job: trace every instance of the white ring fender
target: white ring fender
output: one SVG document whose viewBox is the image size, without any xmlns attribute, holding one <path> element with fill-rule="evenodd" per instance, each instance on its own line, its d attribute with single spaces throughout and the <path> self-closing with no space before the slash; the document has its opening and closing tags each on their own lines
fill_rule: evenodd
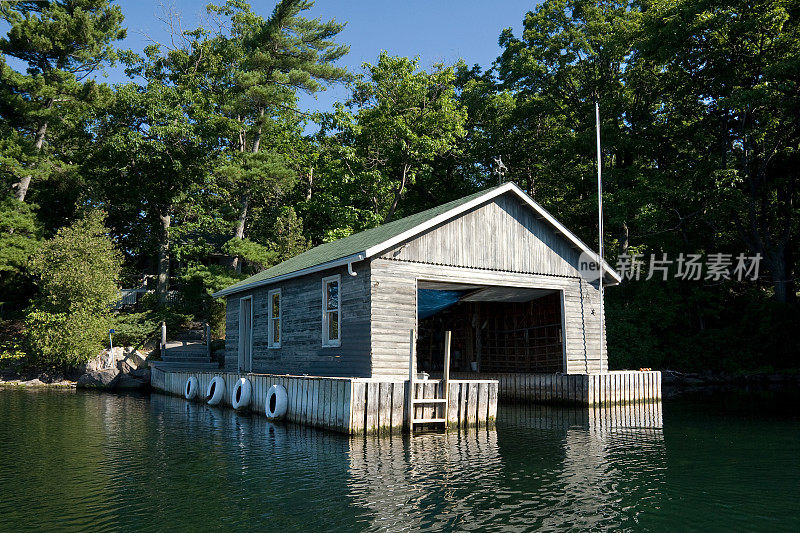
<svg viewBox="0 0 800 533">
<path fill-rule="evenodd" d="M 187 379 L 185 390 L 185 398 L 188 400 L 192 400 L 197 396 L 198 390 L 198 382 L 196 377 L 192 376 Z"/>
<path fill-rule="evenodd" d="M 209 405 L 218 405 L 221 401 L 224 395 L 225 389 L 225 383 L 221 376 L 215 376 L 209 384 L 206 393 L 206 400 Z"/>
<path fill-rule="evenodd" d="M 245 378 L 240 378 L 234 387 L 231 398 L 231 404 L 234 409 L 239 409 L 247 406 L 250 404 L 251 392 L 252 388 L 249 380 Z"/>
<path fill-rule="evenodd" d="M 275 384 L 270 387 L 267 393 L 265 401 L 265 414 L 268 419 L 273 421 L 282 419 L 286 414 L 288 407 L 288 395 L 286 389 L 281 385 Z"/>
</svg>

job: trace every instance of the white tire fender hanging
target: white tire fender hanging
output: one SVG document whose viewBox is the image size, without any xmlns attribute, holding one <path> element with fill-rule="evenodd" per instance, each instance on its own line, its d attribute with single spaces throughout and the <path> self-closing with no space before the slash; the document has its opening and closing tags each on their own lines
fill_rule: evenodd
<svg viewBox="0 0 800 533">
<path fill-rule="evenodd" d="M 188 400 L 192 400 L 197 396 L 199 387 L 198 382 L 196 377 L 192 376 L 187 379 L 185 390 L 185 398 Z"/>
<path fill-rule="evenodd" d="M 245 378 L 240 378 L 236 383 L 232 392 L 231 399 L 231 404 L 234 409 L 239 409 L 243 407 L 247 407 L 250 403 L 252 387 L 250 381 Z"/>
<path fill-rule="evenodd" d="M 281 385 L 275 384 L 271 386 L 266 395 L 265 402 L 265 413 L 267 418 L 272 421 L 280 420 L 285 416 L 288 408 L 288 395 L 286 389 Z"/>
<path fill-rule="evenodd" d="M 225 383 L 221 376 L 215 376 L 209 383 L 206 393 L 206 400 L 209 405 L 218 405 L 223 398 L 225 390 Z"/>
</svg>

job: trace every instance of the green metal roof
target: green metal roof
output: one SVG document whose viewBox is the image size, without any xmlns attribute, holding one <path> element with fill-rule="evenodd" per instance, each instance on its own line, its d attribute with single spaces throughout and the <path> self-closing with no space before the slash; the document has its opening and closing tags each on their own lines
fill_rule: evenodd
<svg viewBox="0 0 800 533">
<path fill-rule="evenodd" d="M 308 250 L 281 263 L 230 286 L 215 294 L 215 296 L 223 296 L 237 291 L 246 286 L 258 283 L 262 283 L 274 278 L 334 261 L 363 252 L 386 241 L 418 226 L 436 217 L 486 194 L 497 187 L 493 187 L 447 203 L 431 209 L 369 229 L 329 243 L 325 243 Z"/>
</svg>

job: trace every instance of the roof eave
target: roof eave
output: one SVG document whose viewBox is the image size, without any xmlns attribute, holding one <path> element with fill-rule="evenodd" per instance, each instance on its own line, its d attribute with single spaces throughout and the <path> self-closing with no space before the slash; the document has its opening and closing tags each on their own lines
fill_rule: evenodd
<svg viewBox="0 0 800 533">
<path fill-rule="evenodd" d="M 236 287 L 230 287 L 212 294 L 213 298 L 225 297 L 237 293 L 268 285 L 290 279 L 349 264 L 362 260 L 366 258 L 365 252 L 359 252 L 345 257 L 319 264 L 314 266 L 266 279 L 252 282 L 248 284 Z"/>
</svg>

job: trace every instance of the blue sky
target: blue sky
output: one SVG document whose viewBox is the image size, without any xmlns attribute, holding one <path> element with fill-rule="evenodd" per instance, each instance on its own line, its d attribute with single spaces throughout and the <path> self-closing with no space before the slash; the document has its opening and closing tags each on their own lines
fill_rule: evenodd
<svg viewBox="0 0 800 533">
<path fill-rule="evenodd" d="M 375 61 L 382 49 L 394 55 L 419 56 L 424 69 L 437 62 L 450 64 L 462 58 L 470 65 L 478 63 L 486 70 L 501 52 L 497 42 L 501 29 L 512 27 L 517 35 L 521 30 L 524 14 L 536 6 L 536 0 L 502 0 L 496 1 L 454 0 L 402 1 L 368 0 L 334 1 L 318 0 L 307 16 L 338 20 L 347 24 L 338 41 L 351 46 L 350 53 L 339 62 L 354 72 L 360 72 L 362 63 Z M 120 4 L 124 13 L 128 36 L 118 47 L 141 51 L 150 38 L 160 42 L 168 37 L 165 25 L 159 20 L 165 4 L 180 13 L 184 29 L 194 28 L 204 15 L 207 1 L 177 0 L 121 0 Z M 347 99 L 347 89 L 337 85 L 314 97 L 303 95 L 299 104 L 306 110 L 329 110 L 334 101 Z M 267 17 L 275 6 L 275 0 L 251 0 L 251 4 L 257 13 Z M 106 81 L 113 83 L 127 81 L 120 67 L 108 69 Z M 14 68 L 22 68 L 17 62 L 8 61 Z M 0 33 L 8 30 L 4 22 L 0 27 Z"/>
<path fill-rule="evenodd" d="M 537 2 L 533 0 L 518 0 L 484 1 L 462 0 L 394 1 L 374 0 L 332 1 L 318 0 L 310 12 L 310 16 L 347 22 L 346 28 L 340 35 L 339 42 L 351 45 L 350 53 L 340 62 L 354 71 L 359 71 L 363 62 L 374 62 L 382 49 L 394 55 L 419 56 L 423 67 L 439 62 L 452 63 L 462 57 L 470 65 L 476 63 L 487 69 L 501 51 L 496 41 L 502 29 L 512 27 L 517 34 L 520 30 L 525 13 L 534 8 Z M 121 2 L 128 29 L 128 37 L 121 47 L 141 50 L 148 42 L 143 32 L 158 40 L 165 38 L 167 33 L 158 18 L 162 4 L 171 5 L 182 14 L 184 27 L 194 27 L 205 12 L 205 1 L 176 0 L 170 3 L 159 0 L 127 0 Z M 303 96 L 300 103 L 305 110 L 328 110 L 334 101 L 347 99 L 346 88 L 334 87 L 315 97 Z M 271 0 L 250 0 L 255 12 L 268 17 L 276 3 Z M 122 72 L 116 69 L 109 71 L 108 82 L 125 81 Z"/>
</svg>

